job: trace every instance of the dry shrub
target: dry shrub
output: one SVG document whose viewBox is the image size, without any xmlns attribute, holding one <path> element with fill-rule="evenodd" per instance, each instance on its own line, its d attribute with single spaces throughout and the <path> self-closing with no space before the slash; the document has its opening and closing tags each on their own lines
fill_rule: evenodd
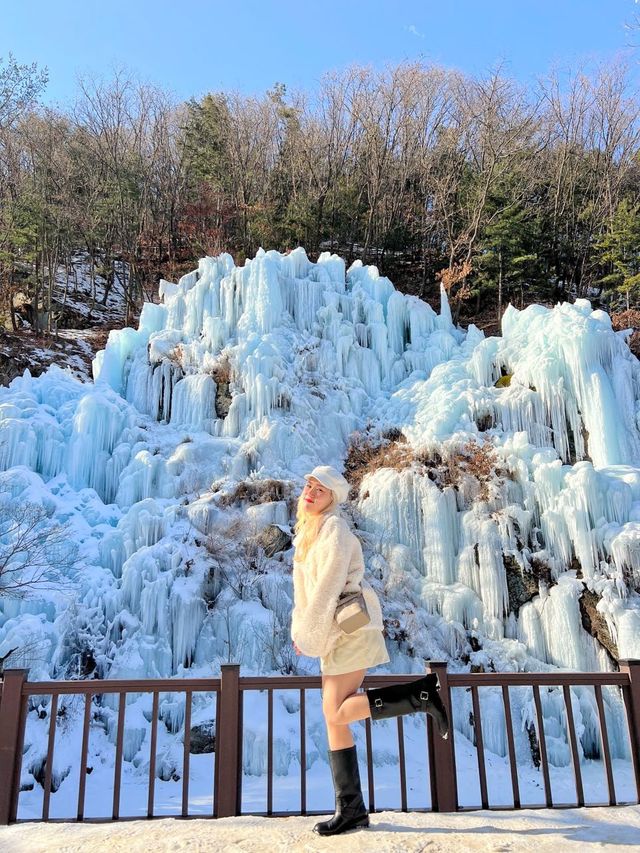
<svg viewBox="0 0 640 853">
<path fill-rule="evenodd" d="M 242 518 L 230 519 L 224 530 L 213 531 L 205 540 L 204 546 L 212 562 L 208 575 L 204 579 L 202 593 L 209 609 L 215 605 L 217 597 L 223 586 L 230 588 L 238 599 L 247 600 L 253 597 L 253 589 L 259 576 L 267 572 L 268 560 L 255 527 Z"/>
<path fill-rule="evenodd" d="M 490 484 L 498 478 L 506 478 L 509 474 L 501 465 L 494 446 L 488 442 L 481 444 L 471 440 L 445 455 L 433 450 L 416 451 L 408 445 L 405 437 L 399 429 L 391 429 L 377 437 L 357 432 L 351 438 L 345 463 L 345 475 L 351 484 L 350 498 L 355 499 L 359 493 L 361 482 L 365 476 L 382 468 L 389 468 L 400 471 L 413 466 L 427 476 L 441 489 L 452 487 L 461 492 L 465 482 L 474 481 L 474 491 L 480 500 L 487 501 L 491 496 Z"/>
<path fill-rule="evenodd" d="M 182 367 L 184 362 L 184 348 L 182 343 L 179 343 L 168 352 L 166 356 L 167 360 L 180 367 Z"/>
<path fill-rule="evenodd" d="M 508 387 L 510 386 L 513 374 L 508 373 L 503 375 L 495 382 L 494 387 L 499 388 Z"/>
<path fill-rule="evenodd" d="M 345 476 L 351 484 L 350 498 L 355 499 L 359 492 L 361 482 L 366 475 L 382 468 L 392 468 L 396 470 L 402 470 L 411 466 L 414 460 L 414 452 L 406 442 L 406 438 L 399 429 L 394 428 L 383 433 L 379 436 L 372 436 L 365 433 L 355 432 L 351 437 L 345 462 Z"/>
<path fill-rule="evenodd" d="M 206 537 L 203 542 L 197 541 L 197 544 L 203 544 L 209 555 L 218 560 L 222 561 L 229 555 L 229 543 L 241 540 L 246 534 L 246 520 L 240 517 L 235 517 L 230 519 L 225 525 L 224 532 L 219 530 L 215 530 Z"/>
<path fill-rule="evenodd" d="M 490 497 L 490 485 L 497 475 L 503 475 L 495 449 L 491 443 L 487 442 L 479 445 L 476 441 L 470 440 L 447 457 L 446 461 L 449 477 L 452 485 L 459 489 L 464 478 L 469 477 L 473 478 L 479 486 L 478 498 L 482 501 L 487 501 Z"/>
<path fill-rule="evenodd" d="M 473 270 L 470 262 L 465 260 L 464 262 L 455 264 L 453 266 L 440 270 L 436 275 L 436 280 L 442 283 L 453 305 L 464 301 L 471 297 L 471 288 L 467 281 Z M 459 285 L 459 289 L 454 293 L 454 288 Z"/>
<path fill-rule="evenodd" d="M 624 330 L 632 328 L 634 333 L 627 339 L 632 353 L 638 358 L 640 358 L 640 310 L 633 309 L 628 310 L 611 315 L 612 324 L 614 331 Z"/>
<path fill-rule="evenodd" d="M 213 378 L 217 385 L 224 385 L 228 386 L 232 380 L 232 373 L 231 364 L 227 356 L 215 364 L 215 366 L 210 371 Z"/>
<path fill-rule="evenodd" d="M 393 427 L 383 431 L 382 436 L 383 439 L 393 442 L 402 442 L 407 441 L 401 429 Z"/>
<path fill-rule="evenodd" d="M 483 502 L 491 498 L 491 484 L 497 479 L 504 479 L 509 476 L 507 470 L 502 467 L 494 447 L 489 441 L 481 445 L 472 439 L 443 456 L 435 451 L 426 451 L 416 454 L 416 459 L 426 470 L 427 475 L 441 490 L 452 486 L 456 491 L 469 492 L 468 486 L 471 482 L 476 497 Z"/>
<path fill-rule="evenodd" d="M 636 331 L 640 330 L 640 310 L 636 309 L 631 309 L 616 313 L 611 315 L 613 329 L 616 331 L 632 328 Z"/>
<path fill-rule="evenodd" d="M 497 459 L 494 447 L 488 443 L 479 444 L 474 441 L 469 441 L 458 451 L 448 458 L 451 471 L 463 471 L 470 474 L 480 480 L 487 480 L 491 477 L 497 466 Z"/>
<path fill-rule="evenodd" d="M 290 485 L 280 480 L 271 479 L 263 480 L 247 480 L 239 482 L 231 493 L 219 497 L 219 506 L 226 507 L 239 502 L 245 502 L 254 505 L 277 501 L 287 500 L 290 496 Z"/>
<path fill-rule="evenodd" d="M 228 357 L 223 357 L 211 370 L 211 375 L 216 385 L 216 397 L 215 406 L 217 416 L 223 419 L 227 416 L 232 402 L 232 395 L 230 391 L 230 385 L 233 379 L 231 364 Z"/>
</svg>

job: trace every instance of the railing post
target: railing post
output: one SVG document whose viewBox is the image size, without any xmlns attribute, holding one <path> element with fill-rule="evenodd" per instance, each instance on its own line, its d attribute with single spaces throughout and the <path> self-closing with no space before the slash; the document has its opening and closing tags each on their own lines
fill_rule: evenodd
<svg viewBox="0 0 640 853">
<path fill-rule="evenodd" d="M 437 674 L 440 685 L 440 697 L 447 711 L 450 727 L 449 737 L 443 740 L 440 736 L 434 733 L 434 726 L 430 724 L 428 737 L 429 749 L 429 764 L 432 804 L 432 810 L 442 812 L 455 812 L 457 808 L 457 794 L 455 760 L 453 740 L 453 724 L 452 709 L 447 674 L 447 662 L 427 661 L 427 672 Z"/>
<path fill-rule="evenodd" d="M 638 798 L 640 801 L 640 660 L 631 660 L 627 659 L 619 661 L 619 670 L 629 676 L 629 705 L 627 709 L 631 750 L 636 780 L 636 789 Z"/>
<path fill-rule="evenodd" d="M 15 818 L 20 782 L 20 767 L 24 738 L 25 718 L 23 713 L 24 703 L 22 697 L 22 690 L 28 671 L 24 669 L 4 669 L 2 700 L 0 704 L 0 781 L 0 825 L 6 825 Z"/>
<path fill-rule="evenodd" d="M 240 668 L 238 664 L 222 664 L 221 669 L 221 678 L 217 712 L 216 733 L 216 784 L 218 788 L 218 808 L 217 817 L 237 816 L 240 812 L 241 800 L 241 756 L 242 738 L 241 699 L 239 685 L 239 672 Z"/>
</svg>

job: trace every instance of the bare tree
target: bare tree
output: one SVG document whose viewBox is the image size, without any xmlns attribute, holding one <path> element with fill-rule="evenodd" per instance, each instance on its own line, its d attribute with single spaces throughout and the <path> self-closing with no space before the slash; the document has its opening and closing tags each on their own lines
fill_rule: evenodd
<svg viewBox="0 0 640 853">
<path fill-rule="evenodd" d="M 252 597 L 252 592 L 259 576 L 264 574 L 267 570 L 268 559 L 260 542 L 255 527 L 241 519 L 236 519 L 223 531 L 214 531 L 208 536 L 205 545 L 213 560 L 213 568 L 218 581 L 216 585 L 218 593 L 223 585 L 230 589 L 239 600 L 247 600 Z"/>
<path fill-rule="evenodd" d="M 246 252 L 255 248 L 255 239 L 251 231 L 252 217 L 266 201 L 269 187 L 269 176 L 277 159 L 277 132 L 279 120 L 276 102 L 271 99 L 246 98 L 234 93 L 226 98 L 228 113 L 227 136 L 226 141 L 231 173 L 230 177 L 232 189 L 241 224 L 242 241 Z"/>
<path fill-rule="evenodd" d="M 0 296 L 5 317 L 13 313 L 13 292 L 37 289 L 35 327 L 50 321 L 56 270 L 81 248 L 88 252 L 94 304 L 119 290 L 131 321 L 143 298 L 153 299 L 159 275 L 174 277 L 193 263 L 194 254 L 236 251 L 240 260 L 260 245 L 284 248 L 303 242 L 313 253 L 327 237 L 347 255 L 377 262 L 385 272 L 422 268 L 421 297 L 444 269 L 459 307 L 464 295 L 488 293 L 499 314 L 512 288 L 534 275 L 537 298 L 599 294 L 611 272 L 597 247 L 623 200 L 634 210 L 639 196 L 639 100 L 629 86 L 625 68 L 619 62 L 591 74 L 577 73 L 561 84 L 556 74 L 526 90 L 497 70 L 483 77 L 470 77 L 416 61 L 377 71 L 356 66 L 324 77 L 317 92 L 289 94 L 282 83 L 257 98 L 221 92 L 178 107 L 166 94 L 118 70 L 111 80 L 83 79 L 72 111 L 34 109 L 31 104 L 41 82 L 14 64 L 0 73 Z M 105 288 L 98 295 L 95 281 L 104 277 Z M 501 241 L 513 239 L 506 251 Z"/>
<path fill-rule="evenodd" d="M 140 84 L 120 69 L 109 83 L 87 78 L 80 81 L 80 95 L 74 107 L 73 116 L 76 127 L 93 153 L 92 159 L 101 178 L 101 203 L 103 218 L 99 228 L 107 282 L 103 300 L 105 304 L 112 287 L 120 288 L 126 303 L 128 324 L 141 301 L 143 281 L 142 257 L 143 247 L 150 235 L 153 211 L 158 212 L 157 196 L 161 179 L 166 176 L 167 158 L 167 142 L 173 106 L 169 98 L 158 89 Z"/>
<path fill-rule="evenodd" d="M 24 230 L 23 217 L 23 204 L 25 168 L 21 158 L 22 150 L 16 135 L 16 126 L 25 114 L 29 113 L 47 82 L 47 72 L 39 69 L 35 63 L 31 65 L 19 65 L 10 53 L 7 60 L 0 59 L 0 312 L 6 311 L 10 316 L 12 327 L 16 329 L 13 299 L 14 293 L 17 289 L 15 256 L 17 245 L 29 239 Z"/>
<path fill-rule="evenodd" d="M 317 247 L 320 243 L 325 217 L 325 201 L 346 174 L 357 130 L 357 120 L 353 105 L 358 90 L 361 84 L 361 75 L 359 69 L 351 68 L 343 73 L 332 73 L 325 75 L 316 99 L 310 103 L 302 102 L 301 109 L 302 122 L 298 141 L 303 167 L 307 174 L 309 183 L 308 190 L 316 216 L 314 242 Z"/>
<path fill-rule="evenodd" d="M 553 262 L 561 296 L 568 288 L 583 296 L 594 277 L 588 274 L 594 241 L 602 228 L 611 224 L 624 185 L 635 164 L 639 140 L 638 103 L 627 96 L 626 70 L 622 65 L 602 69 L 594 79 L 582 73 L 574 75 L 565 91 L 555 73 L 542 84 L 542 95 L 546 106 L 545 117 L 547 143 L 542 170 L 545 175 L 549 189 L 547 208 L 551 226 Z"/>
<path fill-rule="evenodd" d="M 18 130 L 29 166 L 29 184 L 33 201 L 32 208 L 37 226 L 37 234 L 32 304 L 32 324 L 36 332 L 53 332 L 55 325 L 53 305 L 58 267 L 62 260 L 67 260 L 72 252 L 72 231 L 69 213 L 73 188 L 70 182 L 72 171 L 69 150 L 71 131 L 68 119 L 52 110 L 44 110 L 40 113 L 33 113 L 19 124 Z"/>
<path fill-rule="evenodd" d="M 46 662 L 48 658 L 47 652 L 48 648 L 47 641 L 43 642 L 42 638 L 37 638 L 26 643 L 10 647 L 0 655 L 0 676 L 1 678 L 5 669 L 16 669 L 20 668 L 29 669 L 37 664 L 42 664 Z"/>
<path fill-rule="evenodd" d="M 0 504 L 0 595 L 8 597 L 22 597 L 47 589 L 58 589 L 65 583 L 64 574 L 73 568 L 77 561 L 77 547 L 73 542 L 68 525 L 52 523 L 46 510 L 41 504 L 9 498 Z"/>
<path fill-rule="evenodd" d="M 10 52 L 6 61 L 0 57 L 0 129 L 10 128 L 33 104 L 47 83 L 48 77 L 47 71 L 39 69 L 36 63 L 29 65 L 19 65 L 13 56 Z"/>
</svg>

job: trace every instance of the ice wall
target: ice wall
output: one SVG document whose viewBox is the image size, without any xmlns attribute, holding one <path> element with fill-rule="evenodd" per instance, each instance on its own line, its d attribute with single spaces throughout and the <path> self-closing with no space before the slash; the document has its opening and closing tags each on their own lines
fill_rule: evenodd
<svg viewBox="0 0 640 853">
<path fill-rule="evenodd" d="M 384 600 L 393 668 L 418 670 L 424 657 L 448 656 L 458 666 L 609 668 L 614 664 L 597 640 L 584 630 L 580 600 L 585 588 L 597 595 L 599 611 L 622 657 L 640 657 L 640 365 L 606 315 L 585 302 L 505 311 L 501 337 L 487 338 L 476 327 L 456 328 L 443 291 L 439 313 L 415 297 L 402 294 L 375 269 L 324 252 L 314 264 L 301 247 L 287 254 L 262 250 L 238 268 L 228 254 L 206 259 L 176 284 L 161 283 L 162 304 L 145 304 L 138 329 L 111 331 L 106 348 L 94 361 L 94 384 L 83 384 L 55 367 L 36 380 L 27 374 L 0 391 L 0 464 L 3 499 L 46 505 L 48 524 L 65 523 L 79 548 L 79 562 L 65 580 L 65 595 L 41 589 L 23 600 L 0 600 L 0 654 L 22 642 L 27 631 L 42 637 L 34 671 L 39 677 L 66 675 L 71 667 L 122 677 L 211 673 L 224 660 L 239 659 L 247 672 L 288 671 L 291 550 L 247 558 L 246 542 L 270 524 L 290 532 L 292 503 L 307 471 L 320 462 L 341 467 L 354 432 L 380 437 L 386 429 L 400 430 L 411 462 L 387 467 L 383 458 L 363 479 L 351 512 L 362 537 L 372 578 Z M 471 474 L 455 482 L 440 476 L 470 444 L 491 446 L 497 465 L 479 492 Z M 282 487 L 257 499 L 249 490 L 274 480 Z M 514 576 L 527 598 L 514 597 Z M 75 618 L 65 618 L 72 600 Z M 440 468 L 424 461 L 438 457 Z"/>
</svg>

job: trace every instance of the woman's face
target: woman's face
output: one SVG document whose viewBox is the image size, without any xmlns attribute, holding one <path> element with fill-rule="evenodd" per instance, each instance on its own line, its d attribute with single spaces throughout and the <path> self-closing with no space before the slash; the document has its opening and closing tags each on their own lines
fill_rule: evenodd
<svg viewBox="0 0 640 853">
<path fill-rule="evenodd" d="M 316 515 L 324 511 L 332 501 L 333 495 L 332 491 L 323 485 L 314 478 L 309 478 L 303 488 L 303 497 L 307 513 Z"/>
</svg>

